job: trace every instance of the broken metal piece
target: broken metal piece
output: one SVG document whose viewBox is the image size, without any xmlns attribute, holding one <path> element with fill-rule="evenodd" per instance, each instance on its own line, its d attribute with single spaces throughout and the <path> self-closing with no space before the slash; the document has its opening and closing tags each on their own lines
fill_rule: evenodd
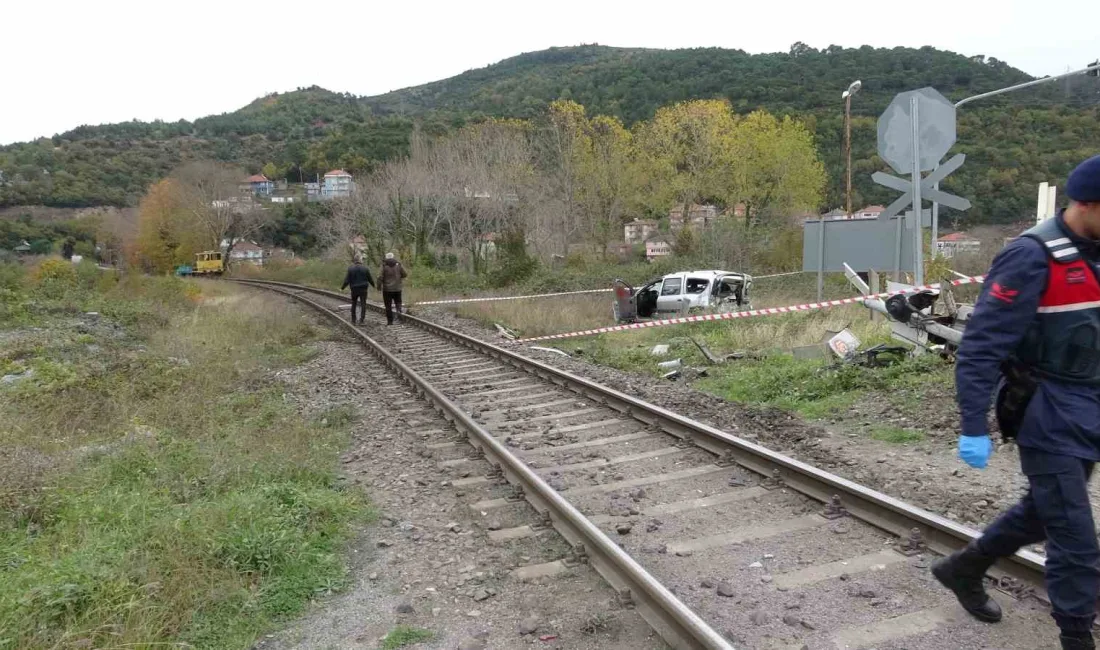
<svg viewBox="0 0 1100 650">
<path fill-rule="evenodd" d="M 674 370 L 664 374 L 661 378 L 668 380 L 674 380 L 680 377 L 681 373 L 679 370 Z"/>
<path fill-rule="evenodd" d="M 761 481 L 760 486 L 761 487 L 767 490 L 771 490 L 783 487 L 785 486 L 780 470 L 777 468 L 772 471 L 770 476 Z"/>
<path fill-rule="evenodd" d="M 847 512 L 840 499 L 839 495 L 833 495 L 830 500 L 825 506 L 822 515 L 824 518 L 832 520 L 846 516 Z"/>
<path fill-rule="evenodd" d="M 927 549 L 922 534 L 919 528 L 913 527 L 906 538 L 897 548 L 898 552 L 907 556 L 912 556 L 923 552 Z"/>
<path fill-rule="evenodd" d="M 725 361 L 715 355 L 701 342 L 693 337 L 688 338 L 693 342 L 710 364 L 715 365 L 719 365 Z"/>
<path fill-rule="evenodd" d="M 570 551 L 570 555 L 566 558 L 563 561 L 566 566 L 575 566 L 587 563 L 588 559 L 586 549 L 583 543 L 578 543 L 573 545 Z"/>
</svg>

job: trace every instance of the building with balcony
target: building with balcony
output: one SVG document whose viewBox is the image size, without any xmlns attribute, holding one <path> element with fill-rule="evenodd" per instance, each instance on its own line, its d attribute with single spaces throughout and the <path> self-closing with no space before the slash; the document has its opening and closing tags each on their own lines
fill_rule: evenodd
<svg viewBox="0 0 1100 650">
<path fill-rule="evenodd" d="M 329 200 L 339 198 L 345 198 L 350 196 L 354 188 L 354 182 L 351 174 L 341 169 L 333 170 L 325 174 L 320 189 L 322 199 Z"/>
<path fill-rule="evenodd" d="M 640 220 L 636 219 L 624 225 L 624 241 L 629 244 L 642 242 L 658 231 L 658 225 L 656 220 Z"/>
</svg>

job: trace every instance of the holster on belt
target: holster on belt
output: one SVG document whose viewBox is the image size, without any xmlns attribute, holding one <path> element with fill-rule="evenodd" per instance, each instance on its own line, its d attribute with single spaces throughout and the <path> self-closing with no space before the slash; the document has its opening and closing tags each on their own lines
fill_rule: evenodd
<svg viewBox="0 0 1100 650">
<path fill-rule="evenodd" d="M 1039 382 L 1032 372 L 1025 366 L 1013 360 L 1002 363 L 1002 376 L 998 386 L 995 405 L 995 413 L 1002 436 L 1006 441 L 1017 437 L 1026 409 L 1037 389 Z"/>
</svg>

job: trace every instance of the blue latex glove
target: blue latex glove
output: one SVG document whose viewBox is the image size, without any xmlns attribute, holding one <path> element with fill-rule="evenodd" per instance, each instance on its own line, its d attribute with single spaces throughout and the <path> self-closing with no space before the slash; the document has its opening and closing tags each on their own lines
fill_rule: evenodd
<svg viewBox="0 0 1100 650">
<path fill-rule="evenodd" d="M 984 469 L 987 465 L 992 449 L 992 442 L 989 434 L 985 434 L 977 436 L 960 435 L 958 447 L 958 457 L 972 467 L 979 469 Z"/>
</svg>

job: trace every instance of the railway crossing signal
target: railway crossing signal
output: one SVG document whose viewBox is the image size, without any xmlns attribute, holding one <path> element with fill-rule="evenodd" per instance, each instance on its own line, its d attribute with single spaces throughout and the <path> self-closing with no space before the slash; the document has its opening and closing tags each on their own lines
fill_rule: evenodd
<svg viewBox="0 0 1100 650">
<path fill-rule="evenodd" d="M 965 153 L 956 155 L 920 181 L 920 191 L 922 199 L 928 199 L 958 210 L 968 210 L 972 205 L 968 199 L 956 196 L 933 187 L 962 165 L 965 160 Z M 903 192 L 901 196 L 892 203 L 881 213 L 879 218 L 889 218 L 895 216 L 912 203 L 913 199 L 912 181 L 897 177 L 881 172 L 875 172 L 872 176 L 872 180 L 880 185 Z"/>
<path fill-rule="evenodd" d="M 933 88 L 927 87 L 897 94 L 878 120 L 878 153 L 899 174 L 909 174 L 910 181 L 879 172 L 872 175 L 874 182 L 904 193 L 879 215 L 880 219 L 893 217 L 912 204 L 915 222 L 913 229 L 914 242 L 913 251 L 915 284 L 923 284 L 923 231 L 920 220 L 923 199 L 930 199 L 961 210 L 970 208 L 969 200 L 939 191 L 938 182 L 962 165 L 966 156 L 956 155 L 943 166 L 938 165 L 939 161 L 950 149 L 956 140 L 955 105 Z M 924 171 L 933 171 L 928 177 L 921 177 Z"/>
</svg>

